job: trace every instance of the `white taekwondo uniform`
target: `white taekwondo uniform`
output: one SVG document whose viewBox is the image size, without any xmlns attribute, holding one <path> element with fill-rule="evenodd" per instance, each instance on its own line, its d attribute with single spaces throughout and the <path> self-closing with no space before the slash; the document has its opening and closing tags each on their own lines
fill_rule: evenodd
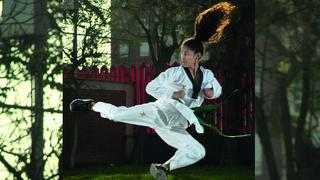
<svg viewBox="0 0 320 180">
<path fill-rule="evenodd" d="M 186 129 L 190 125 L 194 124 L 195 128 L 198 133 L 203 133 L 203 128 L 199 123 L 191 108 L 200 106 L 205 98 L 211 99 L 219 97 L 221 93 L 221 87 L 219 83 L 215 78 L 211 70 L 200 67 L 202 74 L 202 81 L 200 90 L 198 94 L 192 98 L 194 89 L 193 79 L 190 79 L 190 75 L 188 76 L 187 71 L 181 66 L 176 67 L 172 67 L 163 72 L 156 78 L 149 83 L 146 88 L 146 92 L 157 99 L 155 102 L 129 107 L 117 107 L 108 103 L 98 102 L 93 106 L 93 110 L 100 113 L 102 117 L 110 119 L 114 121 L 119 122 L 150 127 L 155 129 L 156 133 L 169 145 L 177 149 L 174 155 L 168 160 L 170 163 L 170 170 L 187 166 L 196 162 L 203 158 L 205 155 L 205 148 L 187 132 Z M 173 92 L 183 89 L 186 94 L 184 98 L 179 101 L 172 99 Z M 213 97 L 205 97 L 202 91 L 205 88 L 213 88 Z"/>
</svg>

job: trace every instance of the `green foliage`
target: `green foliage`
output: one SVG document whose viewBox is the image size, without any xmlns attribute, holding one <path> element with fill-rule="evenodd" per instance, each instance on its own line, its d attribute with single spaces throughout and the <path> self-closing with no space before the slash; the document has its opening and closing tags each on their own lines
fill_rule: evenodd
<svg viewBox="0 0 320 180">
<path fill-rule="evenodd" d="M 200 180 L 204 179 L 209 180 L 254 180 L 254 172 L 253 168 L 249 167 L 226 167 L 222 166 L 220 167 L 205 165 L 195 165 L 188 167 L 184 168 L 175 170 L 170 172 L 168 178 L 170 180 L 183 180 L 187 179 L 194 180 Z M 92 179 L 140 179 L 153 180 L 152 176 L 148 173 L 148 166 L 116 166 L 112 167 L 98 167 L 87 169 L 81 169 L 73 171 L 67 171 L 63 179 L 69 180 Z"/>
<path fill-rule="evenodd" d="M 304 167 L 301 164 L 307 154 L 300 154 L 302 145 L 310 143 L 310 139 L 306 135 L 311 133 L 308 129 L 308 124 L 315 124 L 316 118 L 316 114 L 319 114 L 319 108 L 315 109 L 315 103 L 319 96 L 316 92 L 319 91 L 319 80 L 318 75 L 320 54 L 318 50 L 320 46 L 319 41 L 320 26 L 319 9 L 320 3 L 316 0 L 290 1 L 288 0 L 273 0 L 269 1 L 259 0 L 256 3 L 256 47 L 258 54 L 256 57 L 257 64 L 265 64 L 260 73 L 264 75 L 264 79 L 260 79 L 266 86 L 264 97 L 260 98 L 268 104 L 263 107 L 273 136 L 273 130 L 281 121 L 281 132 L 283 136 L 285 144 L 285 150 L 287 179 L 293 179 L 299 176 L 304 177 L 308 176 L 308 173 L 302 171 L 302 169 L 310 169 L 309 164 Z M 268 72 L 272 72 L 273 77 L 266 76 Z M 287 98 L 279 97 L 279 91 Z M 271 154 L 270 151 L 265 154 Z M 265 138 L 265 142 L 269 141 Z M 272 159 L 270 156 L 266 158 Z"/>
<path fill-rule="evenodd" d="M 290 67 L 290 63 L 289 62 L 284 60 L 280 60 L 279 62 L 278 60 L 277 69 L 278 71 L 284 73 L 288 72 L 288 71 Z"/>
<path fill-rule="evenodd" d="M 58 161 L 62 148 L 62 143 L 61 114 L 57 113 L 62 110 L 62 80 L 61 76 L 63 67 L 62 54 L 62 37 L 61 26 L 63 14 L 60 2 L 53 0 L 47 0 L 48 14 L 48 21 L 49 27 L 48 32 L 48 36 L 42 38 L 46 39 L 43 45 L 44 51 L 40 54 L 35 51 L 35 44 L 40 37 L 30 35 L 5 39 L 0 39 L 0 75 L 0 86 L 1 90 L 0 97 L 0 105 L 1 103 L 0 114 L 1 123 L 0 130 L 0 155 L 5 158 L 0 162 L 1 170 L 3 170 L 5 162 L 10 166 L 17 172 L 21 174 L 22 178 L 26 179 L 30 178 L 30 170 L 31 139 L 32 123 L 34 123 L 34 117 L 36 113 L 34 109 L 34 98 L 36 94 L 34 92 L 34 73 L 43 72 L 44 103 L 44 132 L 43 136 L 45 140 L 44 157 L 45 168 L 44 178 L 47 179 L 56 177 L 58 172 Z M 43 61 L 39 63 L 36 59 L 40 59 L 40 56 Z M 6 178 L 14 179 L 12 174 Z"/>
<path fill-rule="evenodd" d="M 154 1 L 140 0 L 129 1 L 125 0 L 118 0 L 113 3 L 112 9 L 115 11 L 112 15 L 112 23 L 118 34 L 117 37 L 123 41 L 136 42 L 143 40 L 148 42 L 150 49 L 152 61 L 156 64 L 159 69 L 171 60 L 171 58 L 181 43 L 185 38 L 193 36 L 193 30 L 195 18 L 195 15 L 212 4 L 209 2 L 200 3 L 200 1 L 185 1 L 187 0 L 179 1 L 167 0 L 163 1 L 157 0 Z"/>
<path fill-rule="evenodd" d="M 111 53 L 110 46 L 111 39 L 110 23 L 110 19 L 111 11 L 109 6 L 111 0 L 84 0 L 78 2 L 78 8 L 74 10 L 66 10 L 64 13 L 65 15 L 62 29 L 64 33 L 64 37 L 63 41 L 64 47 L 63 46 L 64 56 L 63 61 L 68 64 L 71 64 L 76 67 L 85 66 L 100 66 L 105 65 L 109 66 L 111 61 L 110 57 Z M 76 37 L 77 41 L 76 45 L 74 41 Z M 77 54 L 75 58 L 73 52 Z"/>
</svg>

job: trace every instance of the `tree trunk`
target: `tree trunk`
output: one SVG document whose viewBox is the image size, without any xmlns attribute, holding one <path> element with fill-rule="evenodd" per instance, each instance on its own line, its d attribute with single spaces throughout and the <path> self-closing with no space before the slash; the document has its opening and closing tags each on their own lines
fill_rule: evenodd
<svg viewBox="0 0 320 180">
<path fill-rule="evenodd" d="M 44 91 L 43 80 L 46 58 L 46 53 L 47 29 L 46 21 L 47 13 L 47 0 L 35 0 L 34 5 L 35 35 L 34 40 L 34 53 L 29 63 L 31 68 L 30 71 L 33 76 L 34 80 L 34 104 L 35 108 L 34 113 L 34 121 L 31 128 L 31 149 L 30 166 L 30 170 L 29 177 L 35 180 L 39 180 L 43 179 L 44 164 L 45 164 L 43 157 L 44 142 L 43 135 L 43 99 Z"/>
<path fill-rule="evenodd" d="M 34 49 L 35 56 L 32 58 L 35 58 L 33 63 L 36 63 L 40 65 L 38 70 L 35 72 L 34 77 L 35 91 L 34 89 L 35 95 L 35 113 L 34 111 L 35 116 L 34 123 L 33 121 L 31 134 L 32 140 L 31 165 L 31 179 L 43 179 L 44 160 L 43 159 L 44 140 L 43 137 L 43 92 L 43 70 L 41 64 L 43 64 L 44 59 L 40 57 L 42 57 L 44 51 L 44 47 L 45 41 L 41 38 L 37 38 L 36 42 L 35 43 L 35 51 Z"/>
<path fill-rule="evenodd" d="M 309 13 L 305 14 L 303 14 L 303 30 L 305 34 L 303 38 L 302 53 L 302 96 L 300 109 L 296 132 L 295 137 L 295 151 L 298 175 L 299 175 L 300 179 L 302 179 L 301 172 L 302 167 L 301 163 L 304 161 L 302 157 L 303 138 L 305 134 L 304 130 L 305 130 L 304 126 L 305 126 L 308 110 L 309 112 L 310 102 L 310 96 L 311 90 L 310 80 L 312 76 L 311 71 L 311 60 L 314 53 L 314 49 L 309 47 L 315 47 L 317 43 L 312 43 L 315 42 L 311 40 L 310 35 L 311 34 L 312 34 L 310 26 L 311 22 L 310 21 L 311 17 Z"/>
<path fill-rule="evenodd" d="M 262 145 L 266 160 L 269 172 L 270 179 L 275 180 L 280 180 L 280 178 L 277 167 L 275 158 L 270 139 L 271 139 L 266 121 L 262 103 L 260 98 L 256 97 L 257 107 L 257 118 L 256 122 L 258 135 L 259 135 L 260 139 Z"/>
<path fill-rule="evenodd" d="M 73 68 L 71 72 L 73 73 L 76 68 L 78 68 L 79 63 L 78 60 L 78 44 L 77 46 L 78 40 L 77 34 L 78 26 L 79 13 L 78 8 L 78 0 L 75 0 L 74 2 L 75 10 L 74 8 L 74 13 L 72 21 L 73 25 L 73 43 L 72 60 L 73 64 L 77 64 L 77 66 L 73 66 Z M 73 129 L 74 127 L 73 134 L 73 143 L 71 148 L 70 161 L 69 168 L 71 169 L 75 167 L 75 159 L 76 153 L 78 146 L 78 123 L 77 118 L 78 120 L 77 116 L 74 121 L 74 124 Z M 77 82 L 73 78 L 75 86 L 77 87 Z"/>
<path fill-rule="evenodd" d="M 280 86 L 279 89 L 280 95 L 279 100 L 280 98 L 281 118 L 280 117 L 283 131 L 285 147 L 286 161 L 287 179 L 289 180 L 293 180 L 297 179 L 295 169 L 295 162 L 293 154 L 292 134 L 291 131 L 291 121 L 289 107 L 287 93 L 287 89 L 284 82 L 279 82 Z"/>
<path fill-rule="evenodd" d="M 70 156 L 70 161 L 69 168 L 71 169 L 75 167 L 75 161 L 76 153 L 78 146 L 78 121 L 77 121 L 79 117 L 77 116 L 75 116 L 73 128 L 73 140 Z"/>
<path fill-rule="evenodd" d="M 306 121 L 306 117 L 309 109 L 310 93 L 310 69 L 309 67 L 310 63 L 309 59 L 304 59 L 303 62 L 303 76 L 302 78 L 303 82 L 302 93 L 302 97 L 300 111 L 297 127 L 296 131 L 295 142 L 295 151 L 297 167 L 298 174 L 300 175 L 299 171 L 301 170 L 301 164 L 303 160 L 302 157 L 302 151 L 304 132 L 304 128 Z M 302 178 L 301 175 L 300 178 Z"/>
</svg>

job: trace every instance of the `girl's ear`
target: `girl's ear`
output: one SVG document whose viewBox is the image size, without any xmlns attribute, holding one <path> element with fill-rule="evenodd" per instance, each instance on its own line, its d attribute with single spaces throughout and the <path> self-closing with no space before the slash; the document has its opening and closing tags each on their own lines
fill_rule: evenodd
<svg viewBox="0 0 320 180">
<path fill-rule="evenodd" d="M 201 58 L 201 54 L 199 53 L 197 53 L 196 56 L 197 59 L 200 59 Z"/>
</svg>

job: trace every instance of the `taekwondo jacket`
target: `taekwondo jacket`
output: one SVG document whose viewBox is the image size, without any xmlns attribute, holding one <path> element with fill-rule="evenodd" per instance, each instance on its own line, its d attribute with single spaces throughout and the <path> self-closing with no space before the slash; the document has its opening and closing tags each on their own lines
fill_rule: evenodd
<svg viewBox="0 0 320 180">
<path fill-rule="evenodd" d="M 146 92 L 152 96 L 157 99 L 157 103 L 165 104 L 169 103 L 173 104 L 180 113 L 188 120 L 190 125 L 194 124 L 197 132 L 199 133 L 203 133 L 203 128 L 198 121 L 197 117 L 196 117 L 191 109 L 193 107 L 200 107 L 204 99 L 204 98 L 213 99 L 219 97 L 221 93 L 221 86 L 214 76 L 211 70 L 204 68 L 200 66 L 200 69 L 203 75 L 203 78 L 200 90 L 197 98 L 192 98 L 193 90 L 193 85 L 191 80 L 182 66 L 172 67 L 168 69 L 164 72 L 160 73 L 158 77 L 153 80 L 148 84 L 146 88 Z M 179 101 L 173 99 L 172 96 L 174 92 L 181 90 L 182 88 L 186 94 L 184 98 Z M 213 88 L 213 97 L 205 97 L 202 91 L 205 88 Z"/>
</svg>

